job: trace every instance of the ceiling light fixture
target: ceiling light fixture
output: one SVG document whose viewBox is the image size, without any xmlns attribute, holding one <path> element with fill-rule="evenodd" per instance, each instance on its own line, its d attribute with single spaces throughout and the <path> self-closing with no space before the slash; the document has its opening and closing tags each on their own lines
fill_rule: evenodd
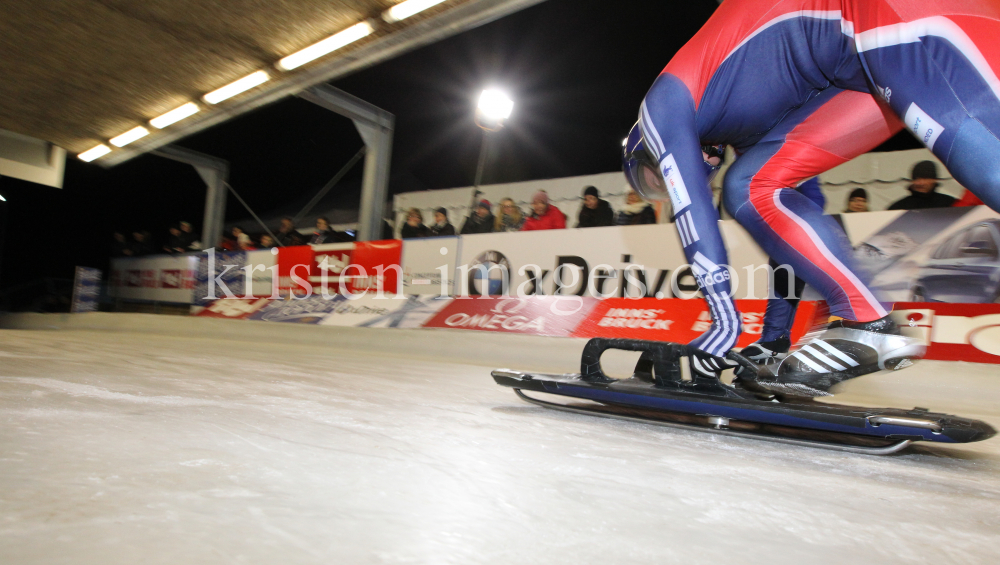
<svg viewBox="0 0 1000 565">
<path fill-rule="evenodd" d="M 277 63 L 277 67 L 282 70 L 287 71 L 297 68 L 369 35 L 374 31 L 373 26 L 366 21 L 355 25 L 282 59 Z"/>
<path fill-rule="evenodd" d="M 383 13 L 382 18 L 387 22 L 392 23 L 400 21 L 432 7 L 445 1 L 446 0 L 407 0 L 387 10 Z"/>
<path fill-rule="evenodd" d="M 266 71 L 260 70 L 203 96 L 204 101 L 210 104 L 216 104 L 242 93 L 262 84 L 271 78 Z"/>
<path fill-rule="evenodd" d="M 111 152 L 110 148 L 103 144 L 101 144 L 93 148 L 82 153 L 78 154 L 78 158 L 86 162 L 90 162 Z"/>
<path fill-rule="evenodd" d="M 110 143 L 118 147 L 122 147 L 139 139 L 148 135 L 149 134 L 149 130 L 142 126 L 138 126 L 114 138 L 110 139 Z"/>
<path fill-rule="evenodd" d="M 150 124 L 158 129 L 163 129 L 200 111 L 198 105 L 192 102 L 190 102 L 149 121 Z"/>
</svg>

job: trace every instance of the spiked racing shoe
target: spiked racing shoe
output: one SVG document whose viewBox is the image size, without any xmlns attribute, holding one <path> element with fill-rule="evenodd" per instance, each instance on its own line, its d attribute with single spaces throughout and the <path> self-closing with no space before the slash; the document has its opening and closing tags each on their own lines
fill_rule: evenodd
<svg viewBox="0 0 1000 565">
<path fill-rule="evenodd" d="M 901 335 L 898 326 L 888 316 L 871 322 L 854 322 L 843 320 L 832 322 L 824 332 L 801 348 L 779 361 L 759 367 L 752 359 L 738 353 L 730 353 L 729 358 L 741 365 L 740 382 L 744 388 L 761 392 L 767 391 L 780 396 L 810 397 L 831 396 L 830 389 L 839 382 L 881 370 L 896 370 L 905 368 L 924 355 L 926 348 L 921 340 Z"/>
<path fill-rule="evenodd" d="M 756 369 L 753 365 L 759 366 L 769 364 L 780 361 L 786 357 L 788 352 L 791 347 L 791 343 L 788 337 L 780 337 L 778 339 L 766 342 L 758 341 L 743 348 L 738 354 L 747 361 L 752 363 L 751 368 Z M 751 370 L 739 363 L 735 368 L 735 373 L 738 380 L 742 373 Z"/>
</svg>

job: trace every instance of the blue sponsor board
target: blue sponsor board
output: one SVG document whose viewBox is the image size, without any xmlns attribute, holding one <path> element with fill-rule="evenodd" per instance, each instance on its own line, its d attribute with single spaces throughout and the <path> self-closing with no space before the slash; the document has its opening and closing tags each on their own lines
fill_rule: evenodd
<svg viewBox="0 0 1000 565">
<path fill-rule="evenodd" d="M 243 296 L 245 292 L 246 273 L 242 270 L 247 264 L 247 253 L 243 251 L 229 252 L 217 252 L 212 249 L 203 253 L 200 257 L 198 268 L 195 278 L 195 285 L 194 304 L 204 306 L 219 298 L 226 298 L 225 287 L 235 296 Z M 209 271 L 214 279 L 210 289 L 209 280 Z"/>
<path fill-rule="evenodd" d="M 97 311 L 102 279 L 102 271 L 99 269 L 76 266 L 71 307 L 71 312 L 77 313 Z"/>
<path fill-rule="evenodd" d="M 276 300 L 249 317 L 250 320 L 307 324 L 318 324 L 331 313 L 337 309 L 338 305 L 346 300 L 343 296 L 338 295 L 327 299 L 321 295 L 313 295 L 307 298 L 300 299 Z"/>
</svg>

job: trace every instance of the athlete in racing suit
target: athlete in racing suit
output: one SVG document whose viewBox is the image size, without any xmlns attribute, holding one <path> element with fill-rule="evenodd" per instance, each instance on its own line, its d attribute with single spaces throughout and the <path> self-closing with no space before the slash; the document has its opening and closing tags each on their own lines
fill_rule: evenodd
<svg viewBox="0 0 1000 565">
<path fill-rule="evenodd" d="M 703 351 L 691 363 L 700 374 L 724 368 L 723 358 L 734 345 L 741 329 L 725 267 L 728 261 L 707 185 L 718 145 L 732 145 L 739 157 L 725 175 L 724 206 L 777 263 L 786 264 L 825 297 L 832 315 L 840 318 L 818 339 L 764 371 L 767 388 L 790 394 L 820 395 L 839 380 L 885 368 L 897 368 L 922 355 L 922 345 L 901 335 L 887 316 L 891 306 L 880 302 L 868 288 L 864 276 L 852 268 L 851 248 L 840 226 L 794 188 L 801 182 L 870 150 L 906 126 L 944 163 L 955 178 L 994 209 L 1000 209 L 1000 79 L 1000 2 L 985 0 L 726 0 L 698 33 L 673 58 L 654 83 L 640 107 L 640 118 L 624 147 L 624 168 L 632 186 L 648 198 L 670 198 L 686 255 L 714 317 L 711 329 L 691 344 Z"/>
</svg>

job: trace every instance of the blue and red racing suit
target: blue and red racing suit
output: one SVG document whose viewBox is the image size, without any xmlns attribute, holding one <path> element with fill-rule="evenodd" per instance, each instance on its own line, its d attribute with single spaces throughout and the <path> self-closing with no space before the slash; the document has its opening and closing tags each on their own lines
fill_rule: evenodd
<svg viewBox="0 0 1000 565">
<path fill-rule="evenodd" d="M 794 186 L 870 150 L 906 126 L 947 166 L 953 177 L 994 209 L 1000 209 L 1000 35 L 1000 1 L 980 0 L 725 0 L 701 30 L 674 56 L 648 92 L 640 108 L 640 125 L 647 149 L 656 158 L 670 194 L 685 253 L 709 305 L 714 326 L 691 344 L 715 355 L 724 355 L 735 343 L 741 329 L 740 317 L 731 298 L 730 279 L 722 274 L 728 262 L 706 178 L 701 146 L 731 144 L 739 156 L 730 168 L 724 182 L 724 206 L 776 262 L 785 264 L 826 298 L 832 315 L 856 321 L 869 321 L 884 317 L 889 309 L 868 289 L 864 276 L 852 268 L 850 246 L 840 226 Z"/>
</svg>

